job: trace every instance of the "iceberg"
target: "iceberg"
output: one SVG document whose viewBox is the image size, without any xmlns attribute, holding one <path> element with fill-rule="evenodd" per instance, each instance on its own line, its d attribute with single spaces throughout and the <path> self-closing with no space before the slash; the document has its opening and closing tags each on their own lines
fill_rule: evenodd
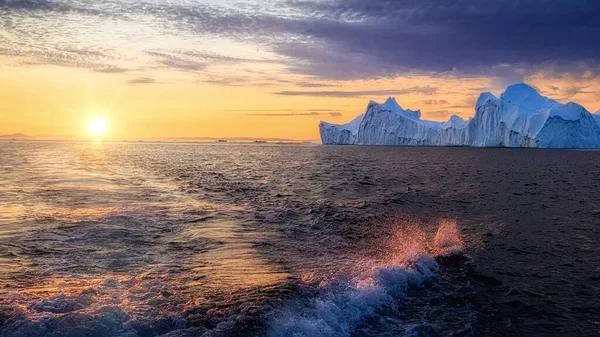
<svg viewBox="0 0 600 337">
<path fill-rule="evenodd" d="M 421 119 L 421 110 L 403 109 L 393 97 L 382 104 L 370 101 L 364 113 L 358 116 L 349 123 L 340 125 L 323 122 L 319 125 L 321 139 L 323 144 L 364 145 L 449 146 L 496 147 L 570 148 L 600 148 L 600 110 L 593 115 L 580 105 L 572 102 L 562 104 L 539 94 L 535 89 L 524 83 L 510 85 L 499 98 L 488 92 L 480 95 L 475 105 L 475 116 L 466 121 L 458 116 L 454 115 L 444 122 L 431 121 Z"/>
<path fill-rule="evenodd" d="M 597 111 L 597 112 L 593 114 L 593 116 L 597 123 L 600 124 L 600 110 Z"/>
</svg>

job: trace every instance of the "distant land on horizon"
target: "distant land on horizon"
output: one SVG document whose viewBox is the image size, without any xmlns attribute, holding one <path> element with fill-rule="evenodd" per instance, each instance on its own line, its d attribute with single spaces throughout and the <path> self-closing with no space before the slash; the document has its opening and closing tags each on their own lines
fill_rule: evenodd
<svg viewBox="0 0 600 337">
<path fill-rule="evenodd" d="M 165 138 L 151 138 L 129 139 L 118 140 L 114 139 L 108 139 L 108 141 L 136 141 L 140 140 L 145 141 L 181 141 L 216 142 L 221 140 L 235 142 L 252 142 L 256 141 L 265 142 L 274 142 L 313 143 L 320 143 L 319 139 L 302 140 L 282 138 L 247 137 L 170 137 Z M 0 139 L 20 139 L 43 140 L 87 140 L 87 138 L 68 135 L 53 135 L 49 134 L 29 135 L 20 132 L 18 133 L 0 135 Z"/>
<path fill-rule="evenodd" d="M 26 135 L 22 133 L 16 133 L 12 134 L 0 135 L 0 138 L 33 138 L 33 137 Z"/>
</svg>

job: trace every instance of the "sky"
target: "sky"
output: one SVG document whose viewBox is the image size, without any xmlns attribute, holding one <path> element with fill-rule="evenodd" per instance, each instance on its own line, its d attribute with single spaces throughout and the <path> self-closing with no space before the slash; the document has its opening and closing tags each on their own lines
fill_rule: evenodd
<svg viewBox="0 0 600 337">
<path fill-rule="evenodd" d="M 562 102 L 575 101 L 594 113 L 600 106 L 600 2 L 596 0 L 273 0 L 0 0 L 0 134 L 16 133 L 66 135 L 89 138 L 89 124 L 96 119 L 106 121 L 106 139 L 126 139 L 184 137 L 252 137 L 309 140 L 318 138 L 319 120 L 343 124 L 363 112 L 369 100 L 382 101 L 393 95 L 404 108 L 420 109 L 425 119 L 446 120 L 450 115 L 473 116 L 475 99 L 484 91 L 500 94 L 509 83 L 527 82 L 543 94 Z"/>
</svg>

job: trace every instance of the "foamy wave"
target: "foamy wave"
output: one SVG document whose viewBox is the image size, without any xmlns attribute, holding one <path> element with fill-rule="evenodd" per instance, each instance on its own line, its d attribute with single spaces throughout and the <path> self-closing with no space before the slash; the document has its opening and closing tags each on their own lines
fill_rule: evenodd
<svg viewBox="0 0 600 337">
<path fill-rule="evenodd" d="M 384 310 L 396 310 L 395 300 L 406 296 L 409 287 L 420 287 L 435 276 L 438 266 L 434 259 L 426 255 L 420 255 L 408 267 L 381 266 L 374 269 L 370 280 L 355 280 L 348 283 L 334 284 L 323 290 L 321 295 L 305 303 L 296 303 L 278 313 L 271 323 L 268 332 L 269 336 L 349 336 L 360 324 Z"/>
<path fill-rule="evenodd" d="M 186 327 L 186 320 L 179 315 L 171 312 L 165 306 L 166 299 L 160 293 L 169 291 L 163 282 L 141 280 L 145 274 L 134 277 L 111 277 L 103 279 L 80 279 L 64 280 L 60 278 L 50 280 L 37 292 L 15 292 L 12 296 L 0 298 L 0 303 L 4 299 L 6 305 L 0 306 L 0 337 L 29 336 L 107 336 L 130 337 L 139 336 L 141 332 L 151 336 Z"/>
<path fill-rule="evenodd" d="M 456 226 L 456 220 L 441 220 L 432 248 L 425 241 L 427 236 L 414 224 L 397 228 L 392 236 L 389 249 L 394 255 L 387 255 L 383 261 L 373 261 L 371 269 L 366 275 L 347 281 L 328 282 L 318 290 L 319 295 L 310 299 L 291 303 L 271 318 L 267 335 L 274 337 L 283 336 L 301 337 L 306 336 L 349 336 L 364 322 L 383 312 L 395 312 L 397 308 L 397 301 L 408 297 L 409 288 L 421 288 L 427 283 L 435 280 L 439 267 L 433 256 L 447 256 L 447 254 L 459 254 L 463 248 L 461 239 Z M 412 331 L 408 325 L 406 333 L 410 335 Z"/>
</svg>

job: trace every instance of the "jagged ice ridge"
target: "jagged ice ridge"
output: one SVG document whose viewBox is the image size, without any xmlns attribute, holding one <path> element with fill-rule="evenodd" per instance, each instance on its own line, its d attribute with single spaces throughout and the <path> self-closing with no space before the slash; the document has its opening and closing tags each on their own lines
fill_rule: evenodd
<svg viewBox="0 0 600 337">
<path fill-rule="evenodd" d="M 365 112 L 347 124 L 339 125 L 323 122 L 319 125 L 322 144 L 367 145 L 449 146 L 498 147 L 571 148 L 600 148 L 600 110 L 593 115 L 580 105 L 572 102 L 562 104 L 541 95 L 531 86 L 522 83 L 509 86 L 499 98 L 489 93 L 482 93 L 475 104 L 475 116 L 466 121 L 459 116 L 453 115 L 445 122 L 422 120 L 420 110 L 403 109 L 391 96 L 383 105 L 370 100 Z"/>
</svg>

